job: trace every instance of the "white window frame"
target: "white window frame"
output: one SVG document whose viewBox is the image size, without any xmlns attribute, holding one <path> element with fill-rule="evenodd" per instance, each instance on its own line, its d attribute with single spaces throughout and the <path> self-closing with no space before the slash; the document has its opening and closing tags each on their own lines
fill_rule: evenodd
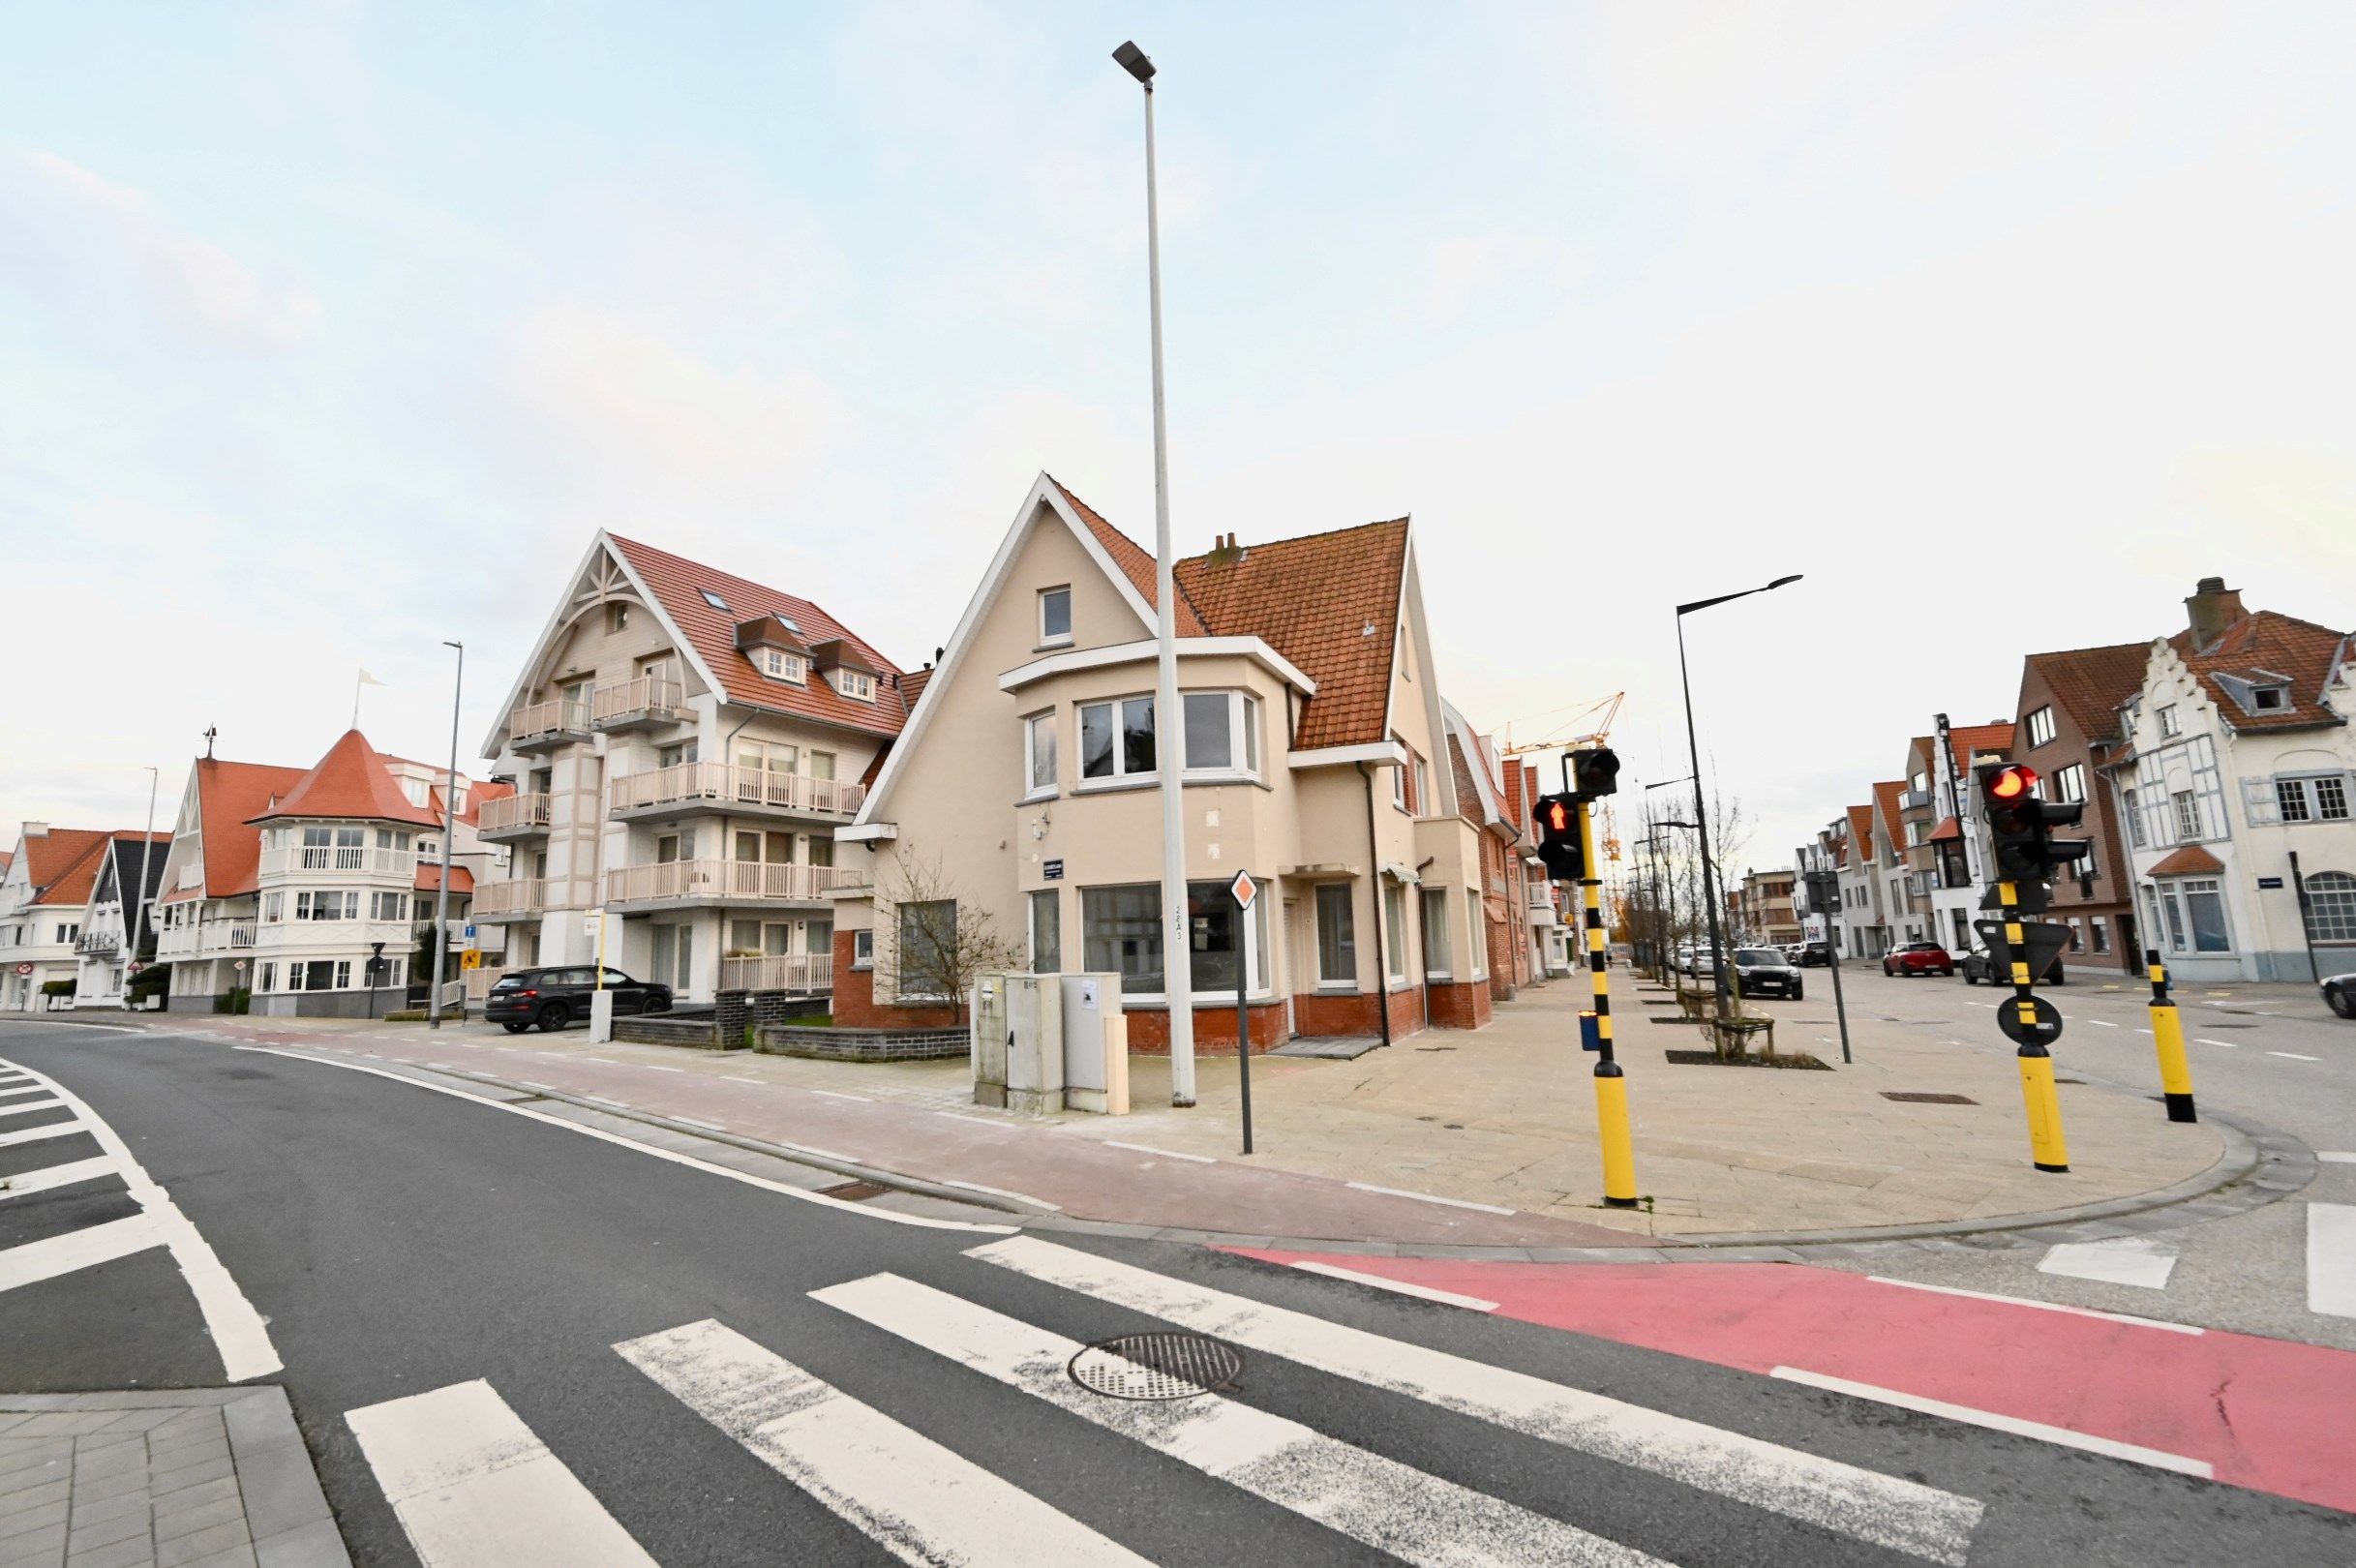
<svg viewBox="0 0 2356 1568">
<path fill-rule="evenodd" d="M 1343 882 L 1315 884 L 1312 896 L 1314 920 L 1313 945 L 1315 950 L 1316 990 L 1326 992 L 1357 992 L 1360 988 L 1358 970 L 1359 960 L 1355 929 L 1354 884 Z M 1349 955 L 1350 971 L 1346 976 L 1331 975 L 1325 967 L 1328 900 L 1332 896 L 1327 890 L 1338 890 L 1346 926 L 1345 944 Z"/>
<path fill-rule="evenodd" d="M 853 933 L 852 969 L 856 971 L 871 971 L 873 967 L 873 929 L 857 929 Z"/>
<path fill-rule="evenodd" d="M 1069 647 L 1074 641 L 1072 587 L 1067 584 L 1040 589 L 1037 596 L 1036 629 L 1038 636 L 1038 647 L 1042 648 Z M 1050 603 L 1060 597 L 1063 610 L 1064 630 L 1058 633 L 1048 629 L 1048 611 Z"/>
<path fill-rule="evenodd" d="M 1048 710 L 1024 717 L 1024 787 L 1021 799 L 1024 802 L 1054 798 L 1059 794 L 1059 764 L 1055 709 Z"/>
<path fill-rule="evenodd" d="M 2177 737 L 2182 732 L 2177 704 L 2160 705 L 2155 711 L 2160 737 L 2164 739 Z"/>
<path fill-rule="evenodd" d="M 762 650 L 762 673 L 768 678 L 798 685 L 806 685 L 807 666 L 803 656 L 786 649 L 765 647 Z"/>
<path fill-rule="evenodd" d="M 1223 765 L 1197 765 L 1189 757 L 1183 777 L 1192 781 L 1260 778 L 1258 742 L 1259 702 L 1254 694 L 1239 688 L 1194 688 L 1182 691 L 1180 744 L 1184 745 L 1184 715 L 1189 699 L 1219 697 L 1226 699 L 1229 763 Z M 1157 762 L 1160 757 L 1160 739 L 1157 723 Z"/>
<path fill-rule="evenodd" d="M 839 668 L 835 672 L 834 686 L 838 694 L 850 700 L 871 703 L 875 701 L 875 677 L 867 672 Z"/>
<path fill-rule="evenodd" d="M 708 588 L 701 588 L 699 593 L 708 606 L 724 613 L 733 614 L 723 598 L 715 591 Z"/>
<path fill-rule="evenodd" d="M 2086 783 L 2086 772 L 2084 765 L 2074 763 L 2055 769 L 2051 776 L 2054 782 L 2054 799 L 2059 802 L 2083 802 L 2087 801 Z"/>
<path fill-rule="evenodd" d="M 1453 980 L 1452 933 L 1448 923 L 1447 891 L 1445 888 L 1426 887 L 1419 890 L 1418 908 L 1425 939 L 1425 976 L 1427 980 Z M 1434 952 L 1435 932 L 1437 950 Z"/>
<path fill-rule="evenodd" d="M 2033 748 L 2048 743 L 2053 739 L 2056 732 L 2055 720 L 2052 706 L 2048 704 L 2031 711 L 2025 718 L 2024 725 L 2029 746 Z"/>
<path fill-rule="evenodd" d="M 627 630 L 630 617 L 630 605 L 620 601 L 609 601 L 605 607 L 606 635 L 618 635 Z"/>
<path fill-rule="evenodd" d="M 1409 972 L 1409 949 L 1406 930 L 1405 887 L 1399 881 L 1386 879 L 1380 882 L 1384 929 L 1385 974 L 1392 988 L 1406 983 Z"/>
<path fill-rule="evenodd" d="M 1075 779 L 1074 790 L 1081 793 L 1137 785 L 1158 780 L 1163 750 L 1153 694 L 1141 692 L 1076 704 L 1075 733 L 1084 738 L 1088 712 L 1104 709 L 1112 725 L 1111 773 L 1092 777 L 1085 774 L 1084 741 L 1075 750 L 1075 768 L 1082 770 Z M 1133 771 L 1127 769 L 1125 731 L 1121 721 L 1132 704 L 1144 703 L 1152 718 L 1155 768 Z"/>
</svg>

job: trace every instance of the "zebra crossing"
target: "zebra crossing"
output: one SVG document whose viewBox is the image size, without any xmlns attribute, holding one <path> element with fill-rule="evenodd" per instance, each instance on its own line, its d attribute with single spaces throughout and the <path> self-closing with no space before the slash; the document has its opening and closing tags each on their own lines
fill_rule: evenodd
<svg viewBox="0 0 2356 1568">
<path fill-rule="evenodd" d="M 877 1334 L 874 1354 L 975 1372 L 1016 1398 L 1278 1508 L 1356 1545 L 1435 1568 L 1574 1565 L 1578 1568 L 1658 1568 L 1670 1559 L 1318 1430 L 1315 1424 L 1205 1385 L 1175 1399 L 1120 1398 L 1085 1385 L 1074 1372 L 1087 1345 L 1026 1317 L 887 1270 L 811 1290 L 807 1299 Z M 969 1248 L 966 1258 L 1377 1392 L 1445 1409 L 1585 1456 L 1623 1465 L 1918 1562 L 1964 1564 L 1983 1510 L 1979 1500 L 1541 1378 L 1229 1293 L 1028 1235 Z M 899 1562 L 1013 1568 L 1149 1562 L 1133 1548 L 921 1430 L 923 1416 L 886 1412 L 717 1318 L 702 1318 L 613 1343 L 614 1354 L 787 1483 Z M 643 1564 L 655 1560 L 489 1383 L 478 1379 L 351 1410 L 345 1417 L 403 1529 L 427 1566 Z"/>
</svg>

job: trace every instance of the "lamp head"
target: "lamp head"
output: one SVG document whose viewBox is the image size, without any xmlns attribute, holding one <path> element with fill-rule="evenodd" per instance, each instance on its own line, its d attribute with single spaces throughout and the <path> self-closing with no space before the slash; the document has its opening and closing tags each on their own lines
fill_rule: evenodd
<svg viewBox="0 0 2356 1568">
<path fill-rule="evenodd" d="M 1113 58 L 1139 82 L 1149 86 L 1156 72 L 1154 65 L 1141 49 L 1133 42 L 1126 42 L 1113 51 Z"/>
<path fill-rule="evenodd" d="M 1777 579 L 1765 586 L 1767 589 L 1777 588 L 1801 580 L 1804 574 L 1791 574 Z"/>
</svg>

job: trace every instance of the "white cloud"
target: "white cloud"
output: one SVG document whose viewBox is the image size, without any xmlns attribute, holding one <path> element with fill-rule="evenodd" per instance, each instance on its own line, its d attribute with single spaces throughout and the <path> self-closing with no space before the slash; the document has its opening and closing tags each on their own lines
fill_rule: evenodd
<svg viewBox="0 0 2356 1568">
<path fill-rule="evenodd" d="M 1447 237 L 1434 245 L 1427 308 L 1435 325 L 1444 326 L 1457 322 L 1485 298 L 1509 286 L 1538 282 L 1548 286 L 1561 286 L 1575 267 L 1572 249 L 1548 234 L 1502 227 L 1482 233 Z"/>
</svg>

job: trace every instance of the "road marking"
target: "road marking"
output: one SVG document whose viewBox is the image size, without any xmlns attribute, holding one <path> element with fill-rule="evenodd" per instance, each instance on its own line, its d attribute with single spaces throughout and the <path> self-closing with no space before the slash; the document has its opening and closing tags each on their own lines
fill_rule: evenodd
<svg viewBox="0 0 2356 1568">
<path fill-rule="evenodd" d="M 412 1547 L 428 1568 L 493 1564 L 556 1568 L 584 1564 L 655 1567 L 650 1557 L 486 1381 L 475 1380 L 348 1411 L 345 1417 Z"/>
<path fill-rule="evenodd" d="M 1194 1154 L 1164 1150 L 1145 1145 L 1116 1140 L 1102 1140 L 1105 1146 L 1189 1162 L 1216 1163 L 1215 1158 Z"/>
<path fill-rule="evenodd" d="M 686 1070 L 676 1067 L 642 1063 L 637 1065 L 641 1066 L 643 1070 L 670 1072 L 682 1072 Z"/>
<path fill-rule="evenodd" d="M 1334 1374 L 1403 1395 L 1864 1540 L 1944 1563 L 1963 1563 L 1982 1509 L 1978 1501 L 1659 1411 L 1205 1287 L 1027 1236 L 973 1248 L 967 1255 Z"/>
<path fill-rule="evenodd" d="M 869 1097 L 821 1089 L 811 1089 L 811 1093 L 829 1098 L 861 1102 L 872 1102 Z"/>
<path fill-rule="evenodd" d="M 115 1172 L 119 1168 L 112 1157 L 102 1156 L 25 1172 L 0 1179 L 0 1200 L 100 1178 Z"/>
<path fill-rule="evenodd" d="M 961 1180 L 945 1180 L 942 1185 L 949 1187 L 999 1196 L 1033 1205 L 1051 1212 L 1062 1212 L 1061 1206 L 1032 1195 Z"/>
<path fill-rule="evenodd" d="M 1513 1215 L 1516 1211 L 1508 1208 L 1352 1181 L 1345 1185 L 1353 1190 L 1505 1216 Z"/>
<path fill-rule="evenodd" d="M 723 1074 L 722 1077 L 728 1081 L 752 1084 L 766 1084 L 767 1080 L 747 1076 Z"/>
<path fill-rule="evenodd" d="M 352 1061 L 260 1045 L 241 1045 L 233 1048 L 378 1076 L 416 1089 L 441 1094 L 480 1106 L 522 1117 L 712 1175 L 790 1197 L 890 1223 L 995 1235 L 1012 1234 L 1013 1226 L 941 1219 L 879 1209 L 781 1183 L 560 1117 L 523 1104 L 487 1099 L 451 1085 L 427 1082 Z"/>
<path fill-rule="evenodd" d="M 2141 1326 L 2199 1337 L 2206 1332 L 2202 1327 L 2033 1299 L 1927 1283 L 1891 1277 L 1868 1276 L 1871 1282 L 1883 1284 Z"/>
<path fill-rule="evenodd" d="M 0 1119 L 33 1111 L 60 1107 L 64 1102 L 53 1098 L 49 1098 L 0 1105 Z"/>
<path fill-rule="evenodd" d="M 579 1060 L 597 1063 L 604 1065 L 620 1065 L 617 1060 L 586 1055 L 579 1058 Z"/>
<path fill-rule="evenodd" d="M 610 1108 L 626 1109 L 633 1108 L 629 1102 L 584 1094 L 581 1098 L 590 1103 Z"/>
<path fill-rule="evenodd" d="M 1018 1488 L 855 1399 L 712 1319 L 614 1345 L 618 1353 L 684 1404 L 905 1563 L 969 1565 L 973 1568 L 1083 1568 L 1090 1564 L 1142 1565 L 1145 1560 Z"/>
<path fill-rule="evenodd" d="M 1308 1259 L 1294 1259 L 1289 1264 L 1295 1269 L 1404 1295 L 1483 1312 L 1496 1311 L 1497 1303 L 1410 1282 L 1395 1280 L 1329 1263 Z"/>
<path fill-rule="evenodd" d="M 2322 1161 L 2328 1162 L 2356 1164 L 2356 1152 L 2318 1152 L 2317 1159 Z"/>
<path fill-rule="evenodd" d="M 1290 1420 L 1208 1393 L 1171 1402 L 1120 1400 L 1083 1389 L 1066 1371 L 1082 1344 L 912 1281 L 884 1273 L 811 1292 L 814 1299 L 1262 1498 L 1410 1563 L 1457 1565 L 1528 1563 L 1660 1568 L 1660 1561 L 1643 1553 L 1324 1435 Z"/>
<path fill-rule="evenodd" d="M 933 1114 L 950 1119 L 996 1128 L 1003 1125 L 996 1120 L 982 1118 L 955 1112 L 937 1111 Z"/>
<path fill-rule="evenodd" d="M 2051 1247 L 2037 1267 L 2042 1273 L 2152 1289 L 2164 1289 L 2178 1256 L 2174 1247 L 2141 1237 L 2125 1237 L 2094 1243 L 2062 1244 Z"/>
<path fill-rule="evenodd" d="M 1772 1370 L 1771 1376 L 1837 1393 L 2200 1478 L 2213 1479 L 2213 1466 L 2207 1462 L 1985 1410 L 1981 1410 L 1780 1365 Z"/>
<path fill-rule="evenodd" d="M 2239 1048 L 2241 1042 L 2227 1041 L 2202 1037 L 2194 1037 L 2196 1042 L 2226 1048 Z"/>
<path fill-rule="evenodd" d="M 2356 1318 L 2356 1206 L 2311 1202 L 2307 1206 L 2307 1241 L 2308 1305 L 2311 1312 Z"/>
<path fill-rule="evenodd" d="M 2321 1060 L 2317 1057 L 2280 1050 L 2269 1050 L 2268 1054 L 2279 1057 L 2309 1062 L 2313 1062 Z"/>
<path fill-rule="evenodd" d="M 724 1125 L 682 1116 L 674 1115 L 669 1119 L 679 1123 L 708 1131 L 728 1131 Z"/>
<path fill-rule="evenodd" d="M 2107 1020 L 2090 1017 L 2083 1020 L 2096 1026 L 2113 1028 L 2120 1027 L 2117 1023 Z"/>
<path fill-rule="evenodd" d="M 25 1070 L 76 1114 L 72 1122 L 0 1136 L 0 1143 L 32 1141 L 37 1134 L 85 1131 L 114 1162 L 130 1195 L 157 1225 L 194 1297 L 222 1362 L 227 1382 L 239 1382 L 281 1370 L 283 1364 L 271 1342 L 264 1321 L 200 1232 L 136 1161 L 122 1138 L 73 1093 L 45 1075 Z"/>
<path fill-rule="evenodd" d="M 164 1245 L 166 1239 L 153 1213 L 142 1213 L 0 1251 L 0 1293 L 104 1263 Z"/>
</svg>

